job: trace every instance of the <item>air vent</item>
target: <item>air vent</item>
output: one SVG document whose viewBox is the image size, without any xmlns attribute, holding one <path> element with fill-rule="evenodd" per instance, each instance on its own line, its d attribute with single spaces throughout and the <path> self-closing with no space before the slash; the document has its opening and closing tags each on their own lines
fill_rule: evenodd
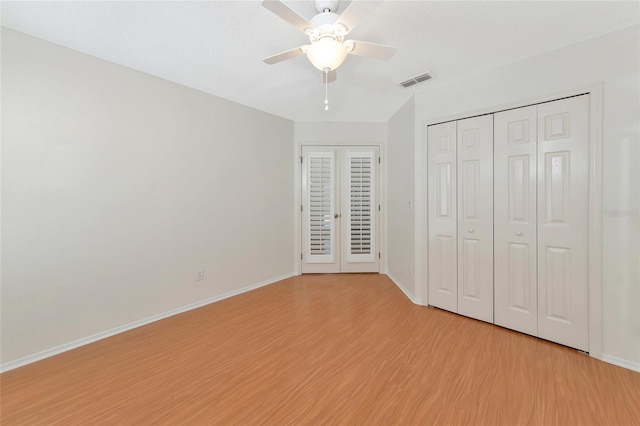
<svg viewBox="0 0 640 426">
<path fill-rule="evenodd" d="M 404 88 L 409 87 L 414 85 L 428 80 L 432 78 L 430 74 L 426 73 L 420 75 L 400 83 Z"/>
</svg>

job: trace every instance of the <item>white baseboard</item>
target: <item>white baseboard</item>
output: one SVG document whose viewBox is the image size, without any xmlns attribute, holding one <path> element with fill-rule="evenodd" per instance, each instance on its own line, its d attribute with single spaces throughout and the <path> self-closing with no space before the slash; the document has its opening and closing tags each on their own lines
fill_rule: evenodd
<svg viewBox="0 0 640 426">
<path fill-rule="evenodd" d="M 33 354 L 0 364 L 0 372 L 4 372 L 71 350 L 145 325 L 216 302 L 225 299 L 295 276 L 295 273 L 290 273 L 281 276 L 225 293 L 221 295 L 206 299 L 159 314 L 155 315 L 86 337 L 79 339 Z"/>
<path fill-rule="evenodd" d="M 421 300 L 416 298 L 412 295 L 410 293 L 402 283 L 397 279 L 394 276 L 387 272 L 386 274 L 394 283 L 405 295 L 411 302 L 418 305 L 422 305 L 422 301 Z"/>
<path fill-rule="evenodd" d="M 640 372 L 640 363 L 631 361 L 606 354 L 602 354 L 601 360 L 608 363 L 638 372 Z"/>
</svg>

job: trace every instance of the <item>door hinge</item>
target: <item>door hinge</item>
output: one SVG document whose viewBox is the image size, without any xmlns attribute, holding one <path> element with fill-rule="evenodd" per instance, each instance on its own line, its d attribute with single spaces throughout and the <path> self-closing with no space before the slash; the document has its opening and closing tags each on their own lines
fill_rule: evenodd
<svg viewBox="0 0 640 426">
<path fill-rule="evenodd" d="M 379 251 L 378 256 L 379 254 L 378 258 L 381 259 L 381 254 Z"/>
<path fill-rule="evenodd" d="M 378 160 L 379 160 L 378 163 L 381 164 L 381 158 L 379 155 Z"/>
<path fill-rule="evenodd" d="M 300 259 L 303 260 L 303 253 L 300 254 Z"/>
<path fill-rule="evenodd" d="M 303 210 L 303 205 L 301 205 L 301 213 Z"/>
<path fill-rule="evenodd" d="M 381 211 L 381 206 L 379 203 L 378 210 Z"/>
<path fill-rule="evenodd" d="M 300 156 L 300 161 L 302 165 L 303 162 L 303 156 Z"/>
</svg>

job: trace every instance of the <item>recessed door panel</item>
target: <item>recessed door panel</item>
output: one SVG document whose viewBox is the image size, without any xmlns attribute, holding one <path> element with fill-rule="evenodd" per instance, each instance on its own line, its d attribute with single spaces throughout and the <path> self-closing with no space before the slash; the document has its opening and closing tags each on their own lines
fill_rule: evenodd
<svg viewBox="0 0 640 426">
<path fill-rule="evenodd" d="M 532 335 L 537 335 L 537 279 L 536 258 L 537 252 L 536 217 L 537 105 L 494 114 L 494 230 L 494 288 L 495 324 Z"/>
<path fill-rule="evenodd" d="M 462 269 L 461 279 L 462 283 L 460 296 L 464 299 L 469 299 L 476 302 L 481 300 L 482 296 L 480 268 L 480 259 L 481 255 L 480 250 L 480 241 L 476 239 L 465 238 L 462 242 Z"/>
<path fill-rule="evenodd" d="M 450 122 L 428 127 L 428 263 L 429 267 L 428 278 L 428 304 L 454 312 L 458 311 L 457 262 L 457 170 L 456 155 L 457 145 L 456 122 Z"/>
<path fill-rule="evenodd" d="M 453 237 L 446 235 L 437 235 L 435 242 L 434 258 L 438 263 L 439 267 L 434 269 L 435 283 L 437 291 L 443 293 L 448 296 L 452 296 L 456 294 L 457 286 L 455 279 L 452 273 L 456 267 L 457 267 L 453 261 L 456 255 L 455 249 L 456 243 Z"/>
<path fill-rule="evenodd" d="M 531 298 L 535 293 L 536 282 L 531 280 L 531 264 L 535 262 L 534 253 L 532 254 L 528 244 L 516 243 L 508 243 L 508 258 L 507 262 L 508 274 L 508 291 L 509 309 L 520 313 L 529 314 L 533 314 L 537 311 L 533 303 L 535 299 Z"/>
<path fill-rule="evenodd" d="M 539 105 L 538 110 L 538 330 L 538 336 L 555 342 L 586 351 L 588 350 L 588 203 L 589 95 L 575 97 Z"/>
<path fill-rule="evenodd" d="M 458 183 L 458 313 L 488 322 L 493 322 L 493 115 L 487 115 L 457 121 L 458 146 L 457 161 Z"/>
</svg>

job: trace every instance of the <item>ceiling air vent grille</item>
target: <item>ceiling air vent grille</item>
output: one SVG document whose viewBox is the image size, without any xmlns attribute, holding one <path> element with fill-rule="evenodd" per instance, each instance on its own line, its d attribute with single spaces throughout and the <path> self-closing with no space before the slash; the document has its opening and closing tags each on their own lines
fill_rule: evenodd
<svg viewBox="0 0 640 426">
<path fill-rule="evenodd" d="M 426 73 L 420 75 L 400 83 L 404 88 L 409 87 L 414 85 L 428 80 L 432 78 L 430 74 Z"/>
</svg>

